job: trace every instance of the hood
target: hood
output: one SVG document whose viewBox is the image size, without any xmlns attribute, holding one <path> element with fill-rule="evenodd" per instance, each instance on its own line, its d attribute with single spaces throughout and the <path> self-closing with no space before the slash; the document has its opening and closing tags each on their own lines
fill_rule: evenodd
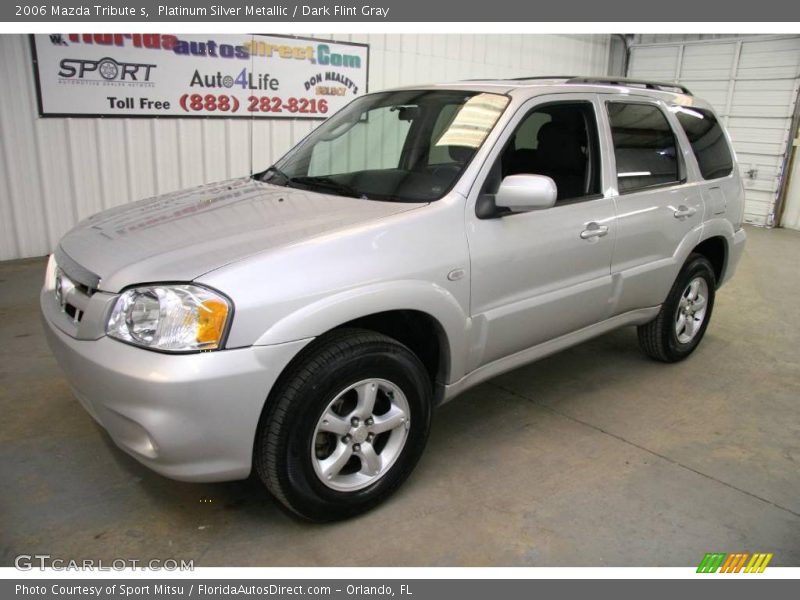
<svg viewBox="0 0 800 600">
<path fill-rule="evenodd" d="M 151 282 L 190 281 L 208 272 L 251 255 L 289 245 L 417 208 L 425 205 L 376 201 L 330 195 L 271 185 L 247 177 L 162 195 L 99 213 L 83 221 L 65 235 L 60 242 L 60 250 L 79 265 L 98 276 L 100 289 L 115 292 L 128 285 Z"/>
</svg>

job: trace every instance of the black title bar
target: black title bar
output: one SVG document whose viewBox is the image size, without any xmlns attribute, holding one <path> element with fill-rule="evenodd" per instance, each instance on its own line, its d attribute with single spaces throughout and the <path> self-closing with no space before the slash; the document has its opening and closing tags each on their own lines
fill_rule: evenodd
<svg viewBox="0 0 800 600">
<path fill-rule="evenodd" d="M 793 33 L 798 29 L 791 25 L 800 21 L 800 3 L 786 0 L 702 0 L 545 0 L 533 1 L 511 0 L 424 0 L 320 1 L 259 3 L 251 0 L 220 0 L 201 2 L 190 0 L 62 0 L 56 1 L 16 0 L 0 4 L 0 17 L 3 22 L 31 23 L 42 22 L 248 22 L 259 23 L 282 22 L 738 22 L 779 22 L 787 24 L 784 33 Z"/>
</svg>

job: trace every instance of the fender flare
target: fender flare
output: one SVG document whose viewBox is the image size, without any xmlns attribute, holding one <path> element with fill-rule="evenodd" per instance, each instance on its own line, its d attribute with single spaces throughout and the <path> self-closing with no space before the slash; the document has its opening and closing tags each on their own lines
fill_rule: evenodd
<svg viewBox="0 0 800 600">
<path fill-rule="evenodd" d="M 709 239 L 719 237 L 724 240 L 725 248 L 725 252 L 721 272 L 720 283 L 725 281 L 728 267 L 731 250 L 733 243 L 735 232 L 733 225 L 730 221 L 724 218 L 715 218 L 705 222 L 698 245 L 703 242 Z"/>
<path fill-rule="evenodd" d="M 448 370 L 450 380 L 462 376 L 465 368 L 468 331 L 471 321 L 458 301 L 447 289 L 430 282 L 415 280 L 401 280 L 377 283 L 350 289 L 308 304 L 276 321 L 255 341 L 253 345 L 272 345 L 297 340 L 317 337 L 347 322 L 374 314 L 394 310 L 414 310 L 427 314 L 439 324 L 445 336 L 450 363 Z"/>
</svg>

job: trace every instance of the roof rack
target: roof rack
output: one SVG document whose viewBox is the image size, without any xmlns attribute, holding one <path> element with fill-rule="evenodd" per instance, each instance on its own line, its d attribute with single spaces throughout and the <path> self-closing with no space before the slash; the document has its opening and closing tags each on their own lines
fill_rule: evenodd
<svg viewBox="0 0 800 600">
<path fill-rule="evenodd" d="M 620 86 L 635 87 L 642 87 L 646 89 L 659 91 L 676 92 L 691 96 L 692 92 L 686 87 L 681 84 L 672 82 L 662 82 L 638 79 L 633 79 L 618 77 L 596 77 L 561 75 L 538 75 L 533 76 L 506 78 L 501 81 L 522 81 L 545 80 L 563 80 L 567 84 L 594 84 Z M 463 81 L 491 81 L 491 79 L 481 78 L 479 79 L 468 79 Z"/>
<path fill-rule="evenodd" d="M 489 77 L 465 79 L 460 81 L 470 82 L 489 81 L 515 81 L 538 80 L 551 80 L 556 79 L 569 80 L 577 77 L 573 75 L 539 75 L 535 76 L 531 76 L 508 78 L 493 78 Z"/>
<path fill-rule="evenodd" d="M 560 79 L 569 80 L 577 78 L 573 75 L 539 75 L 535 76 L 530 76 L 509 78 L 509 80 L 514 81 L 539 80 L 543 80 Z"/>
<path fill-rule="evenodd" d="M 596 84 L 615 85 L 633 87 L 639 86 L 648 89 L 660 91 L 678 91 L 686 95 L 692 95 L 691 91 L 686 87 L 677 83 L 661 82 L 646 80 L 622 78 L 602 77 L 574 77 L 567 80 L 566 83 L 575 84 Z"/>
</svg>

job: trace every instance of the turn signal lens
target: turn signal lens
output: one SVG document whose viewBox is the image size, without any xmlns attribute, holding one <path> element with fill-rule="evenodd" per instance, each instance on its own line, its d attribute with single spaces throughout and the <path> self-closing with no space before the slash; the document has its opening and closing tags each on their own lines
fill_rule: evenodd
<svg viewBox="0 0 800 600">
<path fill-rule="evenodd" d="M 203 344 L 218 342 L 222 337 L 227 319 L 228 311 L 227 303 L 217 299 L 210 299 L 201 303 L 198 311 L 197 332 L 196 339 L 198 343 Z"/>
</svg>

